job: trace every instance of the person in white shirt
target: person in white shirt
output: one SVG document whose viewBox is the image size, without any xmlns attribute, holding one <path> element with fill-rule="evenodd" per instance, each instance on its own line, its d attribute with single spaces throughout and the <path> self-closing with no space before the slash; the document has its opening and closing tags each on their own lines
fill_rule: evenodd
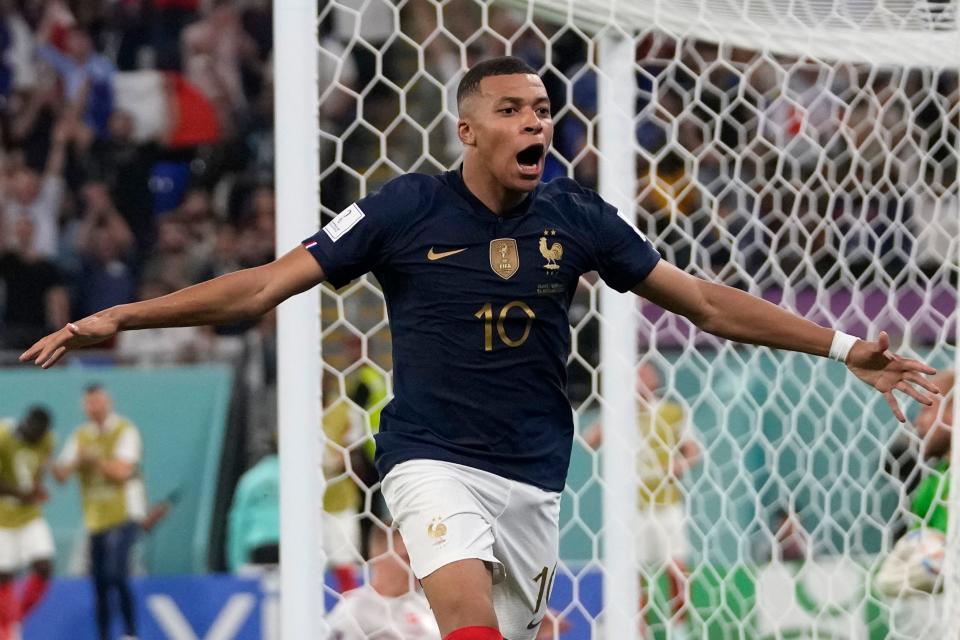
<svg viewBox="0 0 960 640">
<path fill-rule="evenodd" d="M 370 582 L 365 586 L 346 592 L 328 616 L 332 640 L 441 640 L 440 631 L 426 599 L 420 590 L 409 565 L 409 556 L 398 531 L 392 528 L 388 530 L 379 525 L 372 528 L 370 542 Z"/>
</svg>

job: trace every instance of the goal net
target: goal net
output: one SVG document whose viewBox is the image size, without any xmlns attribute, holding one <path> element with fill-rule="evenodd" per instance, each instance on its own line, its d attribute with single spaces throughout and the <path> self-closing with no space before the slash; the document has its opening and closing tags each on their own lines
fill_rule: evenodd
<svg viewBox="0 0 960 640">
<path fill-rule="evenodd" d="M 554 106 L 555 136 L 544 179 L 568 175 L 614 199 L 671 263 L 691 273 L 750 291 L 820 323 L 866 338 L 887 330 L 897 351 L 947 370 L 955 366 L 958 254 L 958 7 L 953 0 L 688 0 L 483 2 L 471 0 L 334 0 L 320 3 L 318 21 L 320 73 L 320 196 L 323 221 L 405 171 L 435 173 L 458 165 L 454 95 L 464 69 L 483 57 L 511 53 L 540 70 Z M 959 542 L 950 537 L 937 586 L 946 590 L 933 596 L 907 585 L 895 595 L 877 588 L 877 576 L 900 538 L 922 523 L 910 508 L 930 474 L 949 474 L 949 452 L 920 447 L 916 404 L 907 399 L 909 423 L 899 425 L 882 399 L 835 362 L 726 343 L 635 297 L 616 313 L 601 281 L 586 276 L 572 304 L 569 392 L 579 426 L 562 505 L 560 563 L 549 597 L 564 638 L 957 638 L 960 612 L 955 605 Z M 324 461 L 328 487 L 345 482 L 359 487 L 337 522 L 383 518 L 362 462 L 391 386 L 390 333 L 376 279 L 369 275 L 339 290 L 322 288 L 321 321 L 327 445 Z M 623 363 L 605 359 L 637 336 Z M 926 558 L 916 570 L 937 573 L 936 548 Z M 625 406 L 631 428 L 617 428 L 614 408 Z M 617 572 L 628 577 L 622 594 L 607 578 Z M 941 491 L 929 511 L 947 505 Z M 340 598 L 330 585 L 327 606 Z M 609 470 L 617 459 L 625 478 Z M 351 562 L 365 567 L 358 548 Z"/>
</svg>

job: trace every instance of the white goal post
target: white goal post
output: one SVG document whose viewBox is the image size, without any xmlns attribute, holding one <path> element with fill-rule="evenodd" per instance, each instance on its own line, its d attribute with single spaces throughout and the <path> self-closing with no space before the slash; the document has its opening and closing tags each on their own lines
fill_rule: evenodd
<svg viewBox="0 0 960 640">
<path fill-rule="evenodd" d="M 960 238 L 957 180 L 960 41 L 956 0 L 332 0 L 315 5 L 281 0 L 275 6 L 278 255 L 317 229 L 316 210 L 326 217 L 405 171 L 435 172 L 457 165 L 453 93 L 465 67 L 482 55 L 519 54 L 543 73 L 554 104 L 557 129 L 550 171 L 591 185 L 650 237 L 665 258 L 692 273 L 750 290 L 819 322 L 866 337 L 889 331 L 899 351 L 959 370 L 957 291 Z M 602 415 L 608 443 L 595 453 L 577 436 L 561 522 L 561 560 L 552 606 L 571 623 L 570 638 L 691 637 L 776 638 L 794 632 L 872 639 L 904 629 L 898 604 L 874 593 L 871 579 L 906 523 L 911 483 L 932 470 L 934 461 L 918 459 L 912 472 L 887 451 L 917 452 L 918 440 L 910 425 L 898 428 L 884 404 L 833 362 L 722 343 L 634 298 L 585 280 L 573 303 L 570 387 L 580 436 Z M 283 637 L 323 637 L 318 575 L 322 566 L 318 502 L 322 494 L 320 422 L 321 328 L 324 372 L 336 378 L 342 394 L 362 366 L 389 372 L 389 336 L 376 281 L 370 275 L 336 293 L 325 287 L 281 307 L 279 357 L 283 557 L 298 565 L 283 574 Z M 681 607 L 673 598 L 667 570 L 639 566 L 632 529 L 637 496 L 636 453 L 641 446 L 633 370 L 640 361 L 655 364 L 665 382 L 660 397 L 676 406 L 703 449 L 702 462 L 679 480 L 688 579 Z M 960 621 L 960 542 L 951 509 L 945 572 L 944 620 Z M 787 530 L 807 545 L 801 557 L 785 558 Z M 370 500 L 364 500 L 359 516 L 372 516 Z"/>
</svg>

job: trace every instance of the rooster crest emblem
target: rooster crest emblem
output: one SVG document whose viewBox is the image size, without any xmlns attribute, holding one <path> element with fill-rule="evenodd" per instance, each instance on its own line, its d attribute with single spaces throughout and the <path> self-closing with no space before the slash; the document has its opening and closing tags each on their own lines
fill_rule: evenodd
<svg viewBox="0 0 960 640">
<path fill-rule="evenodd" d="M 440 517 L 436 517 L 428 524 L 427 531 L 427 535 L 434 540 L 436 545 L 442 545 L 445 541 L 444 537 L 447 533 L 447 529 L 446 525 L 442 523 Z"/>
<path fill-rule="evenodd" d="M 560 242 L 555 241 L 548 247 L 548 239 L 556 236 L 556 229 L 546 229 L 543 236 L 539 239 L 539 249 L 541 254 L 547 261 L 543 267 L 549 271 L 554 271 L 560 268 L 557 262 L 563 257 L 563 248 Z"/>
</svg>

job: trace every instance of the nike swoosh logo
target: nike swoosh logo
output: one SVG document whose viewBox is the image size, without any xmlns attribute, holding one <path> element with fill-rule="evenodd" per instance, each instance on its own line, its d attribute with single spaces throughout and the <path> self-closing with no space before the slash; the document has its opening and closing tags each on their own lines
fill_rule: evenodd
<svg viewBox="0 0 960 640">
<path fill-rule="evenodd" d="M 530 630 L 534 629 L 540 625 L 543 620 L 545 616 L 537 620 L 532 621 L 527 625 L 527 629 Z"/>
<path fill-rule="evenodd" d="M 464 248 L 441 252 L 435 252 L 432 246 L 428 251 L 427 256 L 428 260 L 433 261 L 445 258 L 462 252 L 467 250 L 467 248 Z"/>
</svg>

